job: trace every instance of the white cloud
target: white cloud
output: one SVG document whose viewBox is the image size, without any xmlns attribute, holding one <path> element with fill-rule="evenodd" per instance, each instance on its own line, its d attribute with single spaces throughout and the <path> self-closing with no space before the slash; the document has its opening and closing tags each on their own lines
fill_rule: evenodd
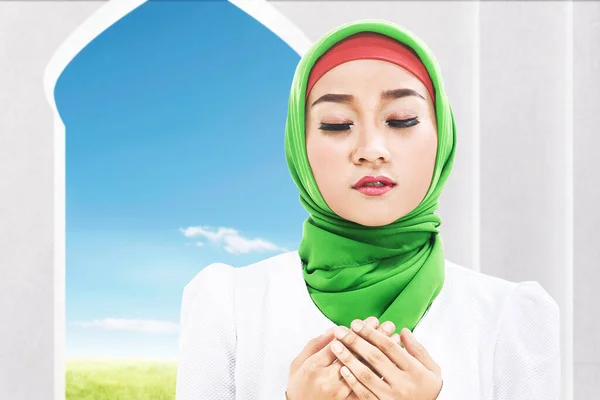
<svg viewBox="0 0 600 400">
<path fill-rule="evenodd" d="M 73 322 L 74 325 L 85 328 L 97 328 L 106 330 L 125 331 L 137 332 L 155 334 L 174 334 L 179 332 L 179 325 L 169 321 L 130 319 L 117 319 L 108 318 L 89 321 L 79 322 Z"/>
<path fill-rule="evenodd" d="M 216 232 L 211 232 L 211 229 L 208 227 L 200 227 L 197 226 L 193 227 L 189 227 L 181 230 L 186 237 L 190 238 L 195 237 L 202 236 L 212 241 L 217 241 L 222 240 L 225 236 L 232 235 L 238 235 L 237 231 L 233 229 L 229 228 L 218 228 Z"/>
<path fill-rule="evenodd" d="M 286 249 L 279 247 L 273 243 L 260 238 L 249 239 L 241 236 L 235 229 L 223 227 L 220 227 L 215 230 L 207 227 L 192 226 L 194 227 L 182 228 L 181 231 L 187 238 L 203 237 L 212 242 L 221 245 L 228 252 L 234 254 L 246 254 L 252 252 L 287 251 Z M 202 246 L 204 243 L 197 241 L 196 246 Z"/>
<path fill-rule="evenodd" d="M 275 251 L 279 248 L 274 244 L 261 239 L 247 239 L 240 236 L 235 236 L 226 236 L 224 239 L 225 244 L 224 249 L 230 253 L 237 254 L 244 254 L 249 253 L 255 251 Z"/>
</svg>

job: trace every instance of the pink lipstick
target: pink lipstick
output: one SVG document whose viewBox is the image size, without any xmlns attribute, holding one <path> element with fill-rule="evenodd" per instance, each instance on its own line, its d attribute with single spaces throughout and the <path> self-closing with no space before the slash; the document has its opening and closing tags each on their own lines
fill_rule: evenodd
<svg viewBox="0 0 600 400">
<path fill-rule="evenodd" d="M 370 196 L 380 196 L 390 191 L 390 190 L 397 185 L 394 181 L 384 176 L 379 176 L 375 177 L 371 176 L 365 176 L 353 185 L 353 189 L 357 190 L 363 194 Z"/>
</svg>

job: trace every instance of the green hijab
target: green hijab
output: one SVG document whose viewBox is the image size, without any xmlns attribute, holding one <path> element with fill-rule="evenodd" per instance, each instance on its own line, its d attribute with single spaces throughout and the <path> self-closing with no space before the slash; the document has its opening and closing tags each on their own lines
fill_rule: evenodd
<svg viewBox="0 0 600 400">
<path fill-rule="evenodd" d="M 454 158 L 456 138 L 454 117 L 444 89 L 438 64 L 429 48 L 410 31 L 388 22 L 375 20 L 364 20 L 346 24 L 328 33 L 312 46 L 299 62 L 294 76 L 289 100 L 285 139 L 286 160 L 292 177 L 300 192 L 300 202 L 310 215 L 303 225 L 303 237 L 298 250 L 308 291 L 314 303 L 328 319 L 339 325 L 349 326 L 352 320 L 376 316 L 381 322 L 389 320 L 395 323 L 397 333 L 404 327 L 413 330 L 438 294 L 444 283 L 445 260 L 442 242 L 439 234 L 440 218 L 434 212 L 438 207 L 438 198 L 451 171 Z M 349 36 L 367 31 L 386 35 L 413 49 L 429 72 L 435 91 L 435 101 L 438 132 L 438 146 L 433 178 L 425 198 L 413 211 L 387 226 L 368 227 L 341 218 L 332 211 L 323 198 L 314 178 L 307 158 L 305 136 L 305 96 L 308 76 L 317 59 L 336 43 Z"/>
</svg>

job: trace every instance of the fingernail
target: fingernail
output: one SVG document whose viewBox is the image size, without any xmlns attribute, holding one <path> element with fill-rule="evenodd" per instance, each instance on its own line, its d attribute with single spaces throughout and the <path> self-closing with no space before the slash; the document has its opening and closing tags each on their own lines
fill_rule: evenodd
<svg viewBox="0 0 600 400">
<path fill-rule="evenodd" d="M 345 366 L 344 365 L 341 369 L 341 374 L 346 377 L 350 376 L 350 372 L 348 368 Z"/>
<path fill-rule="evenodd" d="M 387 321 L 382 324 L 382 329 L 385 333 L 389 334 L 393 332 L 395 327 L 393 323 L 389 321 Z"/>
<path fill-rule="evenodd" d="M 364 324 L 361 320 L 354 320 L 351 324 L 351 328 L 355 331 L 357 332 L 361 330 L 363 328 Z"/>
<path fill-rule="evenodd" d="M 331 345 L 331 349 L 336 353 L 340 353 L 342 351 L 343 347 L 341 343 L 337 341 L 333 341 Z"/>
<path fill-rule="evenodd" d="M 400 343 L 400 336 L 397 334 L 392 335 L 392 340 L 398 343 Z"/>
<path fill-rule="evenodd" d="M 373 316 L 369 317 L 365 320 L 365 323 L 369 324 L 371 326 L 375 327 L 377 326 L 379 322 L 377 318 Z"/>
<path fill-rule="evenodd" d="M 342 326 L 336 326 L 334 329 L 334 333 L 337 338 L 339 339 L 343 339 L 343 338 L 347 333 L 347 328 L 346 328 Z"/>
</svg>

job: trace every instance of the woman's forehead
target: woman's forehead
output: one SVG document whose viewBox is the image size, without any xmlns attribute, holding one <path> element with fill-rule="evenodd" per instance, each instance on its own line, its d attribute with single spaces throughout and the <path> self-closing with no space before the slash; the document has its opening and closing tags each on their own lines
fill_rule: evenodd
<svg viewBox="0 0 600 400">
<path fill-rule="evenodd" d="M 412 90 L 423 98 L 427 96 L 426 86 L 415 76 L 410 72 L 398 65 L 380 60 L 356 60 L 340 64 L 323 75 L 315 84 L 311 91 L 307 103 L 311 105 L 322 96 L 330 94 L 349 95 L 354 96 L 370 92 L 381 92 L 382 99 L 387 100 L 409 96 L 394 96 L 389 92 L 401 90 Z"/>
</svg>

